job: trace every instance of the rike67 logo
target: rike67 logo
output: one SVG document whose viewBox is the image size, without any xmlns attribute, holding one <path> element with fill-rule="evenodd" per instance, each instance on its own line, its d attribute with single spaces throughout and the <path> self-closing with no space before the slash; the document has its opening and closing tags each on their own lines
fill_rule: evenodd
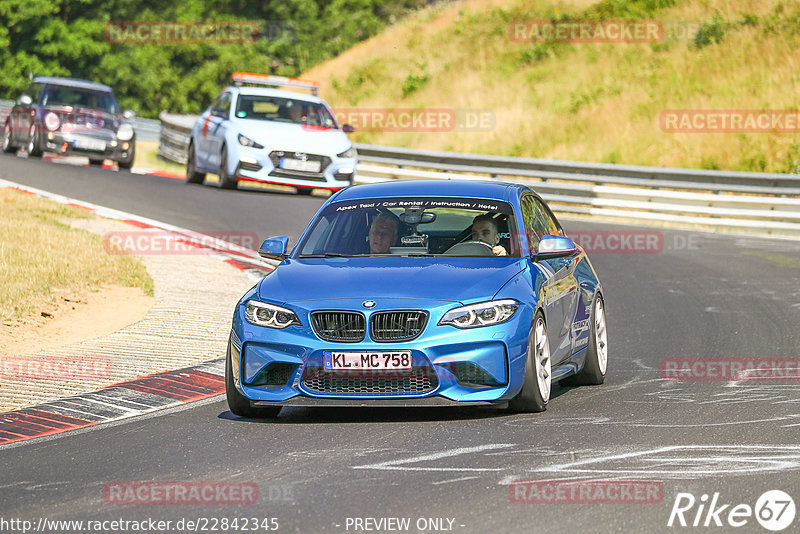
<svg viewBox="0 0 800 534">
<path fill-rule="evenodd" d="M 753 517 L 764 528 L 771 531 L 781 531 L 792 525 L 796 514 L 796 506 L 791 496 L 780 490 L 769 490 L 762 494 L 756 501 L 755 506 L 744 503 L 734 505 L 729 503 L 723 503 L 720 499 L 720 493 L 716 492 L 710 497 L 706 494 L 701 495 L 699 499 L 690 493 L 679 492 L 676 496 L 668 521 L 667 526 L 692 527 L 715 527 L 737 528 L 750 524 Z"/>
</svg>

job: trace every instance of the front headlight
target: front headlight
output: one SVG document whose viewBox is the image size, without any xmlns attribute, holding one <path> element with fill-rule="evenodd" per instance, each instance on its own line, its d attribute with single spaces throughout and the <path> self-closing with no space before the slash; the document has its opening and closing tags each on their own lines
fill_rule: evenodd
<svg viewBox="0 0 800 534">
<path fill-rule="evenodd" d="M 117 138 L 123 141 L 128 141 L 133 137 L 134 131 L 130 123 L 124 123 L 120 125 L 120 126 L 117 132 Z"/>
<path fill-rule="evenodd" d="M 262 145 L 243 135 L 239 133 L 238 140 L 241 145 L 253 148 L 260 149 L 264 148 Z"/>
<path fill-rule="evenodd" d="M 440 321 L 438 325 L 450 325 L 460 328 L 471 328 L 499 324 L 506 321 L 511 318 L 519 307 L 519 303 L 512 299 L 491 301 L 455 308 L 447 312 Z"/>
<path fill-rule="evenodd" d="M 57 130 L 60 126 L 61 122 L 59 116 L 52 112 L 48 112 L 44 118 L 44 122 L 46 127 L 49 131 L 53 131 Z"/>
<path fill-rule="evenodd" d="M 273 328 L 282 329 L 294 324 L 302 324 L 294 312 L 288 309 L 258 301 L 250 300 L 246 303 L 245 310 L 245 314 L 247 321 L 255 325 Z"/>
<path fill-rule="evenodd" d="M 353 158 L 357 156 L 357 152 L 355 148 L 356 147 L 351 146 L 350 148 L 341 153 L 337 154 L 338 157 L 343 158 Z"/>
</svg>

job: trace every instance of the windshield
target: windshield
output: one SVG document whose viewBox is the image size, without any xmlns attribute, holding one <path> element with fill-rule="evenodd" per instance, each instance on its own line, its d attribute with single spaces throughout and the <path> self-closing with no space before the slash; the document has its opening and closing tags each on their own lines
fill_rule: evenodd
<svg viewBox="0 0 800 534">
<path fill-rule="evenodd" d="M 512 208 L 504 202 L 467 198 L 386 198 L 339 202 L 329 205 L 317 219 L 298 248 L 298 257 L 403 255 L 482 256 L 519 256 L 520 250 Z"/>
<path fill-rule="evenodd" d="M 333 117 L 326 107 L 321 104 L 300 100 L 268 96 L 240 95 L 237 101 L 235 114 L 236 118 L 283 122 L 330 128 L 338 128 Z"/>
<path fill-rule="evenodd" d="M 63 86 L 48 85 L 42 98 L 41 106 L 70 106 L 74 108 L 82 108 L 99 110 L 111 114 L 119 114 L 116 102 L 112 94 L 108 92 L 94 91 L 80 88 Z"/>
</svg>

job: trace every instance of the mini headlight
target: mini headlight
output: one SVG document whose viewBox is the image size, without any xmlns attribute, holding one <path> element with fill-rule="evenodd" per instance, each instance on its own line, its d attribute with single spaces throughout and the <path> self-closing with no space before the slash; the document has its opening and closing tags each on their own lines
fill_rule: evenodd
<svg viewBox="0 0 800 534">
<path fill-rule="evenodd" d="M 245 314 L 247 321 L 255 325 L 273 328 L 282 329 L 294 324 L 301 324 L 295 313 L 288 309 L 258 301 L 250 300 L 245 304 Z"/>
<path fill-rule="evenodd" d="M 134 131 L 130 123 L 124 123 L 120 125 L 120 126 L 117 132 L 117 138 L 123 141 L 129 140 L 133 137 Z"/>
<path fill-rule="evenodd" d="M 350 148 L 341 153 L 337 154 L 338 157 L 343 158 L 353 158 L 357 156 L 357 152 L 355 148 L 356 147 L 351 146 Z"/>
<path fill-rule="evenodd" d="M 44 123 L 46 127 L 49 131 L 53 131 L 57 130 L 60 126 L 60 120 L 57 114 L 52 112 L 48 112 L 44 118 Z"/>
<path fill-rule="evenodd" d="M 450 325 L 460 328 L 472 328 L 476 327 L 500 324 L 511 318 L 519 307 L 519 303 L 512 299 L 491 301 L 455 308 L 447 312 L 440 321 L 438 325 Z"/>
<path fill-rule="evenodd" d="M 243 135 L 239 133 L 238 140 L 241 145 L 253 148 L 260 149 L 264 148 L 262 145 Z"/>
</svg>

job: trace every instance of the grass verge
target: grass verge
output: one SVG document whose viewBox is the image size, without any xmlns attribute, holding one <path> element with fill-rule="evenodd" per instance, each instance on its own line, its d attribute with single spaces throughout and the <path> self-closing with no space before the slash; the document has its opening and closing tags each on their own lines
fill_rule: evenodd
<svg viewBox="0 0 800 534">
<path fill-rule="evenodd" d="M 0 189 L 0 311 L 3 320 L 18 319 L 34 311 L 45 304 L 53 304 L 56 293 L 94 291 L 106 286 L 140 287 L 147 295 L 153 296 L 153 282 L 142 264 L 133 257 L 107 254 L 103 247 L 102 237 L 85 231 L 71 228 L 65 223 L 65 219 L 95 217 L 84 211 L 8 189 Z"/>
</svg>

